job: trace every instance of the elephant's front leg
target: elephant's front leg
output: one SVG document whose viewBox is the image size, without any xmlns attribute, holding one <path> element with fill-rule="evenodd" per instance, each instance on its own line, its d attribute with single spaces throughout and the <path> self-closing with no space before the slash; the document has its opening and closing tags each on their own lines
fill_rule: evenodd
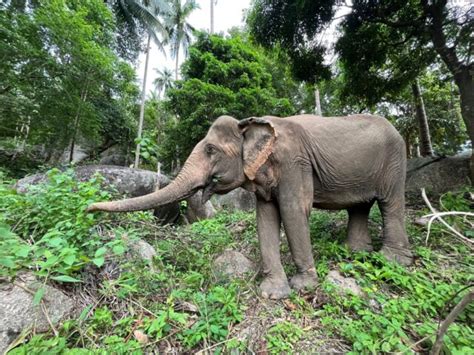
<svg viewBox="0 0 474 355">
<path fill-rule="evenodd" d="M 313 259 L 309 228 L 309 216 L 312 208 L 313 198 L 313 189 L 312 178 L 306 179 L 302 176 L 293 176 L 297 181 L 292 181 L 286 184 L 284 183 L 280 185 L 280 212 L 292 255 L 298 271 L 296 275 L 291 278 L 290 285 L 293 289 L 298 290 L 306 288 L 313 288 L 317 285 L 318 281 Z"/>
<path fill-rule="evenodd" d="M 260 286 L 262 296 L 265 298 L 278 299 L 288 297 L 290 290 L 286 275 L 281 264 L 280 251 L 280 214 L 277 206 L 272 202 L 268 202 L 263 200 L 257 199 L 257 228 L 262 259 L 264 279 Z"/>
</svg>

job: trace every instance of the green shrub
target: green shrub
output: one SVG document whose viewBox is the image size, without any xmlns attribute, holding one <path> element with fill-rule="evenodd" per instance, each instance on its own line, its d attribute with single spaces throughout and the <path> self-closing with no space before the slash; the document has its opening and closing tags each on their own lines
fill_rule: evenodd
<svg viewBox="0 0 474 355">
<path fill-rule="evenodd" d="M 20 194 L 5 184 L 0 184 L 0 266 L 0 275 L 8 275 L 12 276 L 20 269 L 32 269 L 39 276 L 63 282 L 75 282 L 80 281 L 74 277 L 85 265 L 92 263 L 100 267 L 104 263 L 106 254 L 109 249 L 116 254 L 121 254 L 125 251 L 121 240 L 103 240 L 94 228 L 101 217 L 97 214 L 86 213 L 85 208 L 92 202 L 109 198 L 110 194 L 101 188 L 101 177 L 96 177 L 87 182 L 76 182 L 72 170 L 62 173 L 56 168 L 47 173 L 49 183 L 35 186 L 31 186 L 27 194 Z"/>
</svg>

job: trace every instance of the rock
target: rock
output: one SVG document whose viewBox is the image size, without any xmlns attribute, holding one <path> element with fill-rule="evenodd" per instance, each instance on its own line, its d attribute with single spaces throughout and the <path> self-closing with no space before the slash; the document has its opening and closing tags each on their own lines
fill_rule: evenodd
<svg viewBox="0 0 474 355">
<path fill-rule="evenodd" d="M 231 279 L 244 277 L 243 276 L 248 273 L 255 273 L 257 270 L 254 263 L 241 253 L 237 251 L 228 249 L 224 251 L 221 255 L 216 258 L 213 263 L 213 274 L 219 279 Z"/>
<path fill-rule="evenodd" d="M 24 329 L 31 328 L 37 333 L 45 332 L 49 330 L 50 326 L 41 306 L 33 306 L 33 300 L 34 294 L 38 288 L 43 285 L 31 274 L 26 274 L 16 279 L 16 283 L 22 287 L 9 283 L 0 283 L 0 354 L 4 353 L 11 342 L 13 342 Z M 70 298 L 54 287 L 46 285 L 43 300 L 45 305 L 45 309 L 51 322 L 55 324 L 65 319 L 73 312 L 74 306 L 74 302 Z M 25 290 L 31 290 L 31 293 Z"/>
<path fill-rule="evenodd" d="M 126 155 L 123 149 L 117 145 L 113 145 L 100 153 L 100 159 L 99 164 L 104 165 L 127 166 L 132 163 L 132 158 Z"/>
<path fill-rule="evenodd" d="M 328 274 L 326 280 L 331 283 L 337 286 L 341 293 L 346 294 L 351 293 L 357 296 L 364 296 L 364 293 L 358 284 L 357 284 L 355 279 L 350 277 L 344 277 L 339 271 L 335 270 L 331 270 Z"/>
<path fill-rule="evenodd" d="M 238 188 L 224 195 L 215 195 L 214 198 L 216 208 L 220 209 L 224 209 L 232 211 L 239 210 L 247 211 L 255 209 L 256 205 L 256 199 L 254 194 L 242 188 Z"/>
<path fill-rule="evenodd" d="M 114 154 L 101 158 L 99 162 L 100 165 L 104 165 L 123 166 L 127 166 L 130 164 L 130 160 L 127 156 L 120 154 Z"/>
<path fill-rule="evenodd" d="M 133 254 L 142 259 L 151 263 L 153 258 L 153 257 L 157 255 L 156 251 L 152 245 L 151 245 L 147 242 L 141 239 L 135 239 L 131 240 L 127 240 L 127 244 Z"/>
<path fill-rule="evenodd" d="M 89 158 L 90 154 L 90 149 L 88 149 L 77 144 L 74 147 L 73 154 L 73 158 L 71 162 L 72 163 L 79 163 Z M 70 147 L 67 147 L 62 154 L 60 160 L 60 164 L 66 164 L 70 163 Z"/>
<path fill-rule="evenodd" d="M 430 220 L 430 217 L 426 217 L 422 216 L 424 217 L 420 217 L 416 219 L 415 218 L 414 224 L 415 224 L 419 226 L 423 226 L 421 227 L 427 226 Z"/>
<path fill-rule="evenodd" d="M 207 201 L 206 203 L 202 204 L 202 191 L 199 191 L 195 194 L 187 199 L 187 204 L 186 217 L 189 223 L 193 223 L 200 220 L 212 218 L 215 216 L 216 212 L 211 201 Z"/>
<path fill-rule="evenodd" d="M 469 167 L 470 155 L 465 154 L 450 157 L 424 158 L 418 158 L 410 159 L 407 164 L 407 177 L 405 186 L 407 202 L 411 204 L 423 203 L 421 196 L 421 188 L 425 188 L 430 199 L 436 199 L 443 193 L 457 189 L 470 184 L 469 177 Z"/>
</svg>

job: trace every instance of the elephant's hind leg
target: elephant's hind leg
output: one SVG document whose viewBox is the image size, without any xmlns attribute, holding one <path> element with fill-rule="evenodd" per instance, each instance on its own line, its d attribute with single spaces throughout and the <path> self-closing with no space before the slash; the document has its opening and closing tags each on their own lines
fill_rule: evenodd
<svg viewBox="0 0 474 355">
<path fill-rule="evenodd" d="M 368 225 L 368 218 L 370 210 L 373 204 L 373 202 L 370 203 L 358 205 L 349 209 L 348 210 L 349 217 L 348 228 L 348 236 L 346 244 L 351 250 L 356 251 L 373 251 L 372 242 L 369 234 Z"/>
<path fill-rule="evenodd" d="M 404 194 L 402 188 L 401 192 L 394 196 L 394 197 L 378 201 L 381 212 L 383 217 L 384 231 L 383 245 L 381 252 L 388 259 L 399 263 L 406 266 L 411 264 L 413 259 L 409 244 L 408 238 L 405 230 L 404 219 Z"/>
</svg>

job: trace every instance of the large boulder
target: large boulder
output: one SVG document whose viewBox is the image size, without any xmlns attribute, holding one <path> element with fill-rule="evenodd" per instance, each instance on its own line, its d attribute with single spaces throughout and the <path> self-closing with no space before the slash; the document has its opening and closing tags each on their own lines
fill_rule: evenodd
<svg viewBox="0 0 474 355">
<path fill-rule="evenodd" d="M 15 279 L 15 283 L 0 282 L 0 354 L 4 354 L 9 345 L 20 335 L 23 330 L 30 329 L 37 333 L 45 332 L 51 329 L 50 322 L 55 325 L 69 316 L 74 310 L 74 303 L 71 298 L 52 286 L 46 285 L 44 295 L 40 305 L 35 305 L 33 301 L 34 295 L 38 288 L 43 286 L 43 283 L 36 279 L 34 275 L 30 274 L 25 274 Z"/>
<path fill-rule="evenodd" d="M 117 166 L 99 165 L 78 166 L 75 170 L 76 178 L 80 181 L 87 181 L 97 173 L 104 177 L 104 185 L 111 186 L 120 194 L 132 197 L 141 196 L 153 192 L 157 187 L 162 188 L 169 184 L 170 180 L 164 175 L 145 170 Z M 161 220 L 163 224 L 175 223 L 179 219 L 180 213 L 180 206 L 178 201 L 167 205 L 161 206 L 155 209 L 154 213 L 157 218 Z M 189 213 L 196 217 L 194 220 L 209 218 L 214 215 L 214 210 L 210 202 L 202 207 L 200 197 L 191 197 L 188 200 L 188 206 L 192 209 Z M 36 174 L 19 180 L 15 186 L 16 190 L 20 193 L 26 193 L 29 186 L 47 182 L 48 178 L 45 174 Z"/>
<path fill-rule="evenodd" d="M 420 190 L 424 187 L 431 198 L 436 198 L 445 192 L 454 190 L 470 184 L 469 177 L 469 165 L 470 155 L 465 154 L 449 157 L 442 157 L 430 158 L 430 157 L 410 159 L 407 164 L 406 195 L 408 202 L 414 204 L 422 202 Z"/>
<path fill-rule="evenodd" d="M 127 166 L 132 162 L 131 157 L 126 155 L 121 147 L 115 145 L 106 149 L 100 153 L 100 157 L 99 164 L 102 165 Z"/>
<path fill-rule="evenodd" d="M 239 210 L 247 211 L 255 209 L 256 205 L 256 199 L 254 194 L 242 188 L 238 188 L 224 195 L 215 195 L 213 199 L 214 201 L 214 205 L 219 209 L 223 209 L 232 211 Z"/>
</svg>

